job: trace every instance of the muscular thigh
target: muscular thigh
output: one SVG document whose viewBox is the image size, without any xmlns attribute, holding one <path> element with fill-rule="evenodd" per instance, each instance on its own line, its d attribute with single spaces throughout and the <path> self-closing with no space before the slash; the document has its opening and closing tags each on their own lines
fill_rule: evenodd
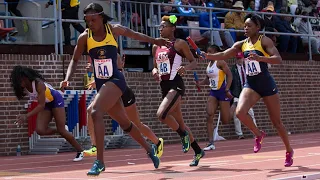
<svg viewBox="0 0 320 180">
<path fill-rule="evenodd" d="M 214 116 L 215 113 L 217 109 L 218 105 L 218 100 L 213 96 L 209 96 L 207 101 L 206 110 L 207 114 L 210 116 Z"/>
<path fill-rule="evenodd" d="M 52 112 L 50 110 L 46 110 L 46 109 L 42 111 L 37 114 L 37 128 L 40 129 L 44 129 L 48 128 L 48 125 L 52 119 Z"/>
<path fill-rule="evenodd" d="M 97 94 L 94 99 L 92 105 L 93 109 L 100 112 L 109 112 L 110 109 L 119 101 L 121 96 L 122 96 L 122 92 L 120 88 L 118 86 L 111 82 L 107 82 L 102 86 Z"/>
<path fill-rule="evenodd" d="M 259 94 L 252 89 L 250 88 L 244 88 L 241 92 L 238 103 L 236 110 L 237 111 L 243 111 L 248 112 L 250 108 L 254 106 L 261 97 Z"/>
<path fill-rule="evenodd" d="M 178 103 L 181 99 L 181 97 L 178 93 L 177 95 L 178 92 L 174 90 L 170 90 L 165 97 L 161 103 L 158 109 L 158 113 L 162 114 L 165 113 L 170 114 L 176 108 Z"/>
</svg>

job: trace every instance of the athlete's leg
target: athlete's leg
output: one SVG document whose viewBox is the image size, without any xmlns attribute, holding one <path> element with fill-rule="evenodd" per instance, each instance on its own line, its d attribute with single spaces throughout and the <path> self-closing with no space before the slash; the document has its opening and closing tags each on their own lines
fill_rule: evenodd
<svg viewBox="0 0 320 180">
<path fill-rule="evenodd" d="M 94 127 L 93 120 L 91 115 L 92 109 L 92 102 L 87 109 L 87 114 L 88 128 L 88 132 L 90 136 L 91 144 L 91 148 L 87 150 L 84 150 L 84 155 L 87 156 L 96 156 L 96 143 L 95 138 Z"/>
<path fill-rule="evenodd" d="M 37 122 L 36 120 L 37 125 L 36 126 L 36 130 L 37 134 L 42 135 L 52 135 L 56 133 L 57 131 L 58 130 L 54 129 L 48 127 L 49 123 L 52 119 L 52 112 L 50 110 L 46 109 L 43 109 L 45 110 L 39 112 L 37 115 Z"/>
<path fill-rule="evenodd" d="M 209 141 L 209 146 L 214 144 L 213 140 L 213 136 L 214 124 L 213 126 L 214 120 L 214 116 L 218 107 L 218 100 L 215 98 L 217 97 L 209 96 L 208 99 L 206 106 L 207 122 L 207 133 Z M 213 149 L 212 147 L 211 149 Z"/>
<path fill-rule="evenodd" d="M 255 139 L 254 152 L 257 153 L 261 148 L 262 141 L 265 136 L 264 132 L 259 130 L 253 121 L 251 116 L 248 113 L 249 109 L 252 108 L 261 97 L 259 94 L 250 88 L 244 88 L 241 93 L 240 96 L 237 108 L 236 109 L 236 115 L 242 123 L 250 129 L 256 137 Z"/>
<path fill-rule="evenodd" d="M 95 134 L 94 129 L 94 125 L 93 121 L 92 116 L 91 116 L 93 103 L 91 103 L 87 109 L 87 113 L 88 127 L 88 132 L 90 136 L 91 143 L 92 145 L 96 145 Z"/>
<path fill-rule="evenodd" d="M 242 123 L 250 129 L 255 136 L 261 136 L 261 132 L 254 123 L 251 117 L 248 113 L 249 109 L 256 104 L 259 99 L 261 98 L 259 94 L 250 88 L 244 88 L 241 93 L 240 95 L 238 104 L 236 110 L 236 115 Z"/>
<path fill-rule="evenodd" d="M 126 132 L 144 148 L 147 152 L 147 153 L 153 162 L 155 168 L 158 168 L 160 161 L 158 157 L 157 156 L 157 147 L 154 145 L 150 146 L 145 140 L 141 134 L 139 130 L 135 124 L 130 121 L 127 115 L 125 110 L 121 99 L 119 99 L 113 107 L 107 111 L 111 118 L 116 120 L 119 124 L 122 129 Z"/>
<path fill-rule="evenodd" d="M 104 114 L 107 113 L 109 114 L 111 118 L 116 119 L 122 129 L 127 132 L 142 146 L 146 149 L 148 153 L 152 152 L 152 148 L 145 141 L 136 127 L 128 118 L 126 114 L 122 103 L 120 98 L 123 92 L 112 82 L 106 82 L 101 88 L 95 98 L 93 102 L 93 107 L 91 115 L 93 119 L 97 150 L 97 158 L 103 165 L 104 159 L 103 157 L 104 145 L 105 125 L 103 119 Z M 108 100 L 106 104 L 106 99 Z"/>
<path fill-rule="evenodd" d="M 291 146 L 289 141 L 288 134 L 281 120 L 280 115 L 280 103 L 279 96 L 278 94 L 274 94 L 274 95 L 263 97 L 263 100 L 268 110 L 269 115 L 272 122 L 282 140 L 286 147 L 287 155 L 288 156 L 285 163 L 285 166 L 291 166 L 293 162 L 292 158 L 293 154 L 293 150 Z"/>
<path fill-rule="evenodd" d="M 159 143 L 159 139 L 158 138 L 148 126 L 144 124 L 140 121 L 139 113 L 137 108 L 136 103 L 133 104 L 127 107 L 125 107 L 125 110 L 128 116 L 129 120 L 130 120 L 136 125 L 140 132 L 155 144 L 157 145 Z"/>
<path fill-rule="evenodd" d="M 83 150 L 79 143 L 76 140 L 70 132 L 69 132 L 65 129 L 66 117 L 65 108 L 63 107 L 58 107 L 52 109 L 53 116 L 55 120 L 56 124 L 57 130 L 61 136 L 67 140 L 77 151 L 78 152 L 77 156 L 74 160 L 74 161 L 78 161 L 82 160 L 83 156 L 83 154 L 81 154 Z"/>
<path fill-rule="evenodd" d="M 178 92 L 174 90 L 170 90 L 166 96 L 161 103 L 157 111 L 157 116 L 161 122 L 162 122 L 168 125 L 172 130 L 176 131 L 179 129 L 184 132 L 186 127 L 182 126 L 179 127 L 179 125 L 177 122 L 170 114 L 177 105 L 178 100 L 182 99 L 181 98 L 181 96 L 176 93 Z"/>
<path fill-rule="evenodd" d="M 185 125 L 182 115 L 181 108 L 181 100 L 178 100 L 177 102 L 177 106 L 173 110 L 171 113 L 174 118 L 178 123 L 179 125 L 184 126 L 189 135 L 192 149 L 194 150 L 195 154 L 193 161 L 190 164 L 190 166 L 197 166 L 200 160 L 205 154 L 203 150 L 201 150 L 200 146 L 199 146 L 194 137 L 190 129 L 187 125 Z"/>
<path fill-rule="evenodd" d="M 174 112 L 177 106 L 181 99 L 181 97 L 176 90 L 170 90 L 166 96 L 163 100 L 158 109 L 157 114 L 159 120 L 166 124 L 173 130 L 177 132 L 180 136 L 182 144 L 183 152 L 185 153 L 189 151 L 190 145 L 190 138 L 185 125 L 183 122 L 177 122 L 175 118 L 172 116 L 172 112 Z"/>
</svg>

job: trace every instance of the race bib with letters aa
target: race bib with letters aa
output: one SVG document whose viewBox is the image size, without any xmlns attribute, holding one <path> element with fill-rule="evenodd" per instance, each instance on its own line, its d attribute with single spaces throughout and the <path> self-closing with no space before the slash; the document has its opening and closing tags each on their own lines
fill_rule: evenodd
<svg viewBox="0 0 320 180">
<path fill-rule="evenodd" d="M 260 63 L 258 61 L 252 60 L 245 60 L 245 64 L 246 68 L 245 67 L 246 71 L 246 74 L 249 76 L 254 76 L 259 74 L 260 73 L 261 73 Z"/>
<path fill-rule="evenodd" d="M 109 79 L 113 74 L 113 72 L 112 59 L 94 59 L 94 66 L 95 70 L 96 78 L 101 79 Z"/>
<path fill-rule="evenodd" d="M 171 69 L 170 62 L 169 57 L 168 59 L 168 54 L 165 52 L 161 52 L 163 53 L 158 53 L 158 56 L 156 62 L 157 62 L 158 70 L 160 75 L 165 75 L 170 74 Z"/>
</svg>

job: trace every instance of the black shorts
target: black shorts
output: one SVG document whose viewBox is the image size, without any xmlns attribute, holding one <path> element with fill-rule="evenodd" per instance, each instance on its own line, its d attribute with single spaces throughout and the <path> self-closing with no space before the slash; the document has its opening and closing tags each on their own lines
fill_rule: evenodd
<svg viewBox="0 0 320 180">
<path fill-rule="evenodd" d="M 249 88 L 253 90 L 258 93 L 261 97 L 271 96 L 278 93 L 278 90 L 275 82 L 273 78 L 270 74 L 259 74 L 259 75 L 252 77 L 247 77 L 247 81 L 245 85 L 244 86 L 245 88 Z"/>
<path fill-rule="evenodd" d="M 164 80 L 160 82 L 161 91 L 162 95 L 162 98 L 165 98 L 168 93 L 171 89 L 176 90 L 177 92 L 180 96 L 184 96 L 185 92 L 185 87 L 184 82 L 181 76 L 178 75 L 177 74 L 173 80 Z"/>
<path fill-rule="evenodd" d="M 135 96 L 132 90 L 132 89 L 127 86 L 125 91 L 121 97 L 124 105 L 124 107 L 128 107 L 135 103 L 136 101 Z"/>
</svg>

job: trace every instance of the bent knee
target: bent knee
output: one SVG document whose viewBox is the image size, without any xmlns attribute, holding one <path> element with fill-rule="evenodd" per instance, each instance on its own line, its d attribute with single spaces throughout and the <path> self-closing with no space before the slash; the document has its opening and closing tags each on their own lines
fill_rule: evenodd
<svg viewBox="0 0 320 180">
<path fill-rule="evenodd" d="M 91 113 L 90 113 L 93 120 L 93 121 L 97 121 L 98 119 L 102 119 L 103 117 L 104 112 L 103 114 L 103 112 L 93 108 L 91 109 Z"/>
<path fill-rule="evenodd" d="M 36 131 L 38 135 L 46 135 L 46 130 L 45 129 L 37 128 L 36 127 Z"/>
<path fill-rule="evenodd" d="M 248 113 L 249 112 L 242 109 L 236 109 L 236 113 L 235 111 L 236 115 L 236 117 L 240 120 L 244 118 L 245 118 L 245 117 Z"/>
</svg>

